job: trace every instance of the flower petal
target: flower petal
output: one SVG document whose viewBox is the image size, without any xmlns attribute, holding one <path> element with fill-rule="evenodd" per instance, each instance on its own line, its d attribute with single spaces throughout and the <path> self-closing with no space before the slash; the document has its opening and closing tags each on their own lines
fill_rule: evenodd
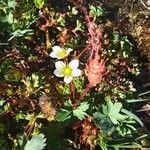
<svg viewBox="0 0 150 150">
<path fill-rule="evenodd" d="M 65 76 L 64 78 L 64 82 L 68 84 L 72 81 L 73 77 L 71 76 L 67 77 L 69 76 Z"/>
<path fill-rule="evenodd" d="M 79 65 L 79 60 L 77 59 L 72 60 L 69 64 L 69 65 L 72 69 L 76 69 Z"/>
<path fill-rule="evenodd" d="M 81 75 L 81 70 L 79 69 L 75 69 L 72 71 L 72 75 L 75 77 L 77 77 Z"/>
<path fill-rule="evenodd" d="M 49 56 L 53 58 L 57 58 L 57 57 L 56 53 L 52 51 Z"/>
<path fill-rule="evenodd" d="M 67 51 L 67 55 L 68 54 L 72 51 L 74 50 L 72 48 L 68 48 L 66 51 Z"/>
<path fill-rule="evenodd" d="M 64 76 L 61 71 L 62 70 L 56 69 L 55 68 L 54 73 L 57 77 L 63 77 Z"/>
<path fill-rule="evenodd" d="M 66 66 L 64 62 L 62 61 L 59 61 L 55 62 L 55 67 L 60 70 L 61 69 Z"/>
<path fill-rule="evenodd" d="M 62 50 L 63 49 L 59 46 L 53 46 L 52 48 L 54 53 L 56 53 Z"/>
</svg>

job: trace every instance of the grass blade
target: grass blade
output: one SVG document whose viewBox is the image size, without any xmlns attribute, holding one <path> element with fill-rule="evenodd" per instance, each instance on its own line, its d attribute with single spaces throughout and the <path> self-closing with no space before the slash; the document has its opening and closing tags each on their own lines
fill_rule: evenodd
<svg viewBox="0 0 150 150">
<path fill-rule="evenodd" d="M 149 99 L 144 99 L 141 98 L 137 99 L 129 99 L 125 100 L 129 103 L 140 102 L 150 101 Z"/>
<path fill-rule="evenodd" d="M 148 94 L 150 94 L 150 91 L 149 91 L 142 93 L 137 96 L 142 96 Z"/>
<path fill-rule="evenodd" d="M 134 119 L 140 124 L 143 129 L 147 132 L 147 130 L 145 126 L 142 121 L 141 121 L 139 117 L 138 117 L 134 114 L 131 112 L 125 109 L 122 109 L 121 112 L 122 112 Z"/>
</svg>

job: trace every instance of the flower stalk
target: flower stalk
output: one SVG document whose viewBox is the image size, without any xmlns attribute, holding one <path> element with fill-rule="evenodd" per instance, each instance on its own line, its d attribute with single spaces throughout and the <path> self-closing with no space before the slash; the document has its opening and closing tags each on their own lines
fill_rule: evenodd
<svg viewBox="0 0 150 150">
<path fill-rule="evenodd" d="M 91 49 L 91 53 L 88 61 L 86 67 L 86 75 L 88 79 L 89 82 L 86 87 L 81 94 L 80 100 L 81 99 L 85 98 L 84 97 L 89 91 L 92 87 L 100 83 L 101 83 L 102 80 L 105 73 L 106 73 L 105 60 L 101 58 L 100 53 L 101 55 L 102 41 L 102 33 L 101 28 L 100 30 L 95 22 L 95 19 L 93 19 L 93 20 L 89 17 L 88 12 L 85 7 L 84 7 L 80 5 L 75 1 L 73 0 L 68 0 L 71 2 L 76 6 L 84 13 L 86 22 L 87 22 L 88 31 L 90 36 L 89 36 L 88 40 L 89 46 Z"/>
</svg>

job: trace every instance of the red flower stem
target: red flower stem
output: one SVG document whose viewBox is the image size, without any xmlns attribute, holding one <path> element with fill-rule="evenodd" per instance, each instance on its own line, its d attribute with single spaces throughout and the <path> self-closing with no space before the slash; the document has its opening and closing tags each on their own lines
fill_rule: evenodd
<svg viewBox="0 0 150 150">
<path fill-rule="evenodd" d="M 88 49 L 88 47 L 84 48 L 80 54 L 75 57 L 77 59 L 79 59 Z"/>
<path fill-rule="evenodd" d="M 71 94 L 70 95 L 71 98 L 70 98 L 73 102 L 75 99 L 75 87 L 73 81 L 70 83 Z"/>
<path fill-rule="evenodd" d="M 89 59 L 87 63 L 87 65 L 89 65 L 88 62 L 90 62 L 90 60 L 96 59 L 100 57 L 99 52 L 99 51 L 101 48 L 102 42 L 101 44 L 102 34 L 100 29 L 98 29 L 98 28 L 94 21 L 96 20 L 93 20 L 91 21 L 90 17 L 89 17 L 87 9 L 81 5 L 76 2 L 77 1 L 71 0 L 67 0 L 69 1 L 79 8 L 84 14 L 85 15 L 85 19 L 87 23 L 87 25 L 88 31 L 90 35 L 88 41 L 89 41 L 89 45 L 91 45 L 91 53 Z M 84 97 L 94 85 L 92 84 L 94 83 L 89 83 L 86 87 L 81 94 L 80 99 L 83 99 Z"/>
<path fill-rule="evenodd" d="M 81 101 L 89 91 L 89 90 L 94 86 L 89 83 L 86 88 L 85 88 L 81 94 L 80 99 Z"/>
</svg>

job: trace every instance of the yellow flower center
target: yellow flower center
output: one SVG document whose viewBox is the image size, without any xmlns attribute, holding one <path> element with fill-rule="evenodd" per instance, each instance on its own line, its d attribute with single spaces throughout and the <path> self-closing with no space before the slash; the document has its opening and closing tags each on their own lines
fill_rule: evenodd
<svg viewBox="0 0 150 150">
<path fill-rule="evenodd" d="M 61 50 L 61 51 L 57 53 L 57 55 L 58 57 L 63 58 L 67 56 L 68 55 L 66 50 L 64 49 Z"/>
<path fill-rule="evenodd" d="M 71 69 L 68 65 L 66 66 L 62 69 L 62 72 L 65 77 L 66 76 L 71 76 L 72 74 L 72 67 Z"/>
</svg>

